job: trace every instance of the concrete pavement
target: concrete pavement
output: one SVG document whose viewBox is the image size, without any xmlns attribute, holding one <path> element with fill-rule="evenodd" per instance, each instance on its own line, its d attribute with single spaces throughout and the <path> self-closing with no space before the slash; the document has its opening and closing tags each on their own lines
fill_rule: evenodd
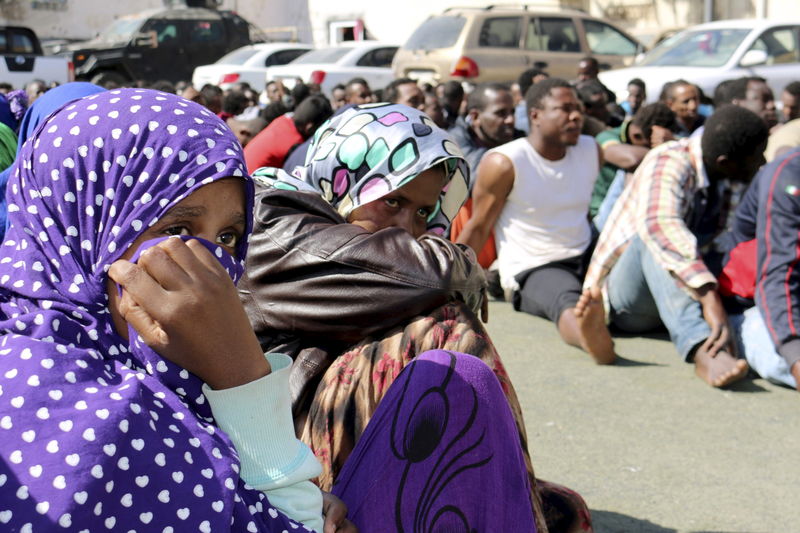
<svg viewBox="0 0 800 533">
<path fill-rule="evenodd" d="M 537 476 L 567 485 L 581 493 L 591 509 L 596 533 L 642 532 L 649 533 L 751 533 L 800 532 L 800 393 L 759 379 L 747 379 L 728 390 L 714 390 L 694 375 L 693 365 L 682 362 L 666 336 L 616 338 L 617 352 L 623 359 L 614 366 L 597 367 L 585 353 L 561 343 L 553 324 L 513 310 L 509 303 L 491 302 L 488 329 L 508 369 L 522 405 Z"/>
</svg>

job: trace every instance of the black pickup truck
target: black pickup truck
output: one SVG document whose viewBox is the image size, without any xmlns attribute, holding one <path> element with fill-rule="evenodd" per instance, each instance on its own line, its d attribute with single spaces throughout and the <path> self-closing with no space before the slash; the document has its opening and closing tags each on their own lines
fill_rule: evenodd
<svg viewBox="0 0 800 533">
<path fill-rule="evenodd" d="M 265 35 L 254 26 L 233 12 L 201 8 L 168 8 L 143 12 L 119 18 L 91 41 L 71 44 L 66 48 L 74 66 L 76 79 L 90 81 L 99 85 L 114 84 L 121 86 L 140 80 L 147 82 L 190 80 L 195 67 L 213 62 L 231 50 L 250 44 L 267 41 Z"/>
</svg>

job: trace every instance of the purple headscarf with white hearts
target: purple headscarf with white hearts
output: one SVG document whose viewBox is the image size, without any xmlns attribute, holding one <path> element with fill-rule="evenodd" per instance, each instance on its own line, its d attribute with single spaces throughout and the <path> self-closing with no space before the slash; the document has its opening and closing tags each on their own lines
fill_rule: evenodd
<svg viewBox="0 0 800 533">
<path fill-rule="evenodd" d="M 107 305 L 107 270 L 145 229 L 181 200 L 205 184 L 227 177 L 241 176 L 246 186 L 248 228 L 252 208 L 253 188 L 236 138 L 216 116 L 198 105 L 173 95 L 147 90 L 124 89 L 92 95 L 67 105 L 41 124 L 21 149 L 19 167 L 8 183 L 9 228 L 0 250 L 0 489 L 0 529 L 13 531 L 67 529 L 162 531 L 281 531 L 295 525 L 269 505 L 265 496 L 240 480 L 238 457 L 228 436 L 216 429 L 197 377 L 174 365 L 131 337 L 130 344 L 116 334 Z M 234 263 L 244 261 L 247 240 L 242 240 Z"/>
</svg>

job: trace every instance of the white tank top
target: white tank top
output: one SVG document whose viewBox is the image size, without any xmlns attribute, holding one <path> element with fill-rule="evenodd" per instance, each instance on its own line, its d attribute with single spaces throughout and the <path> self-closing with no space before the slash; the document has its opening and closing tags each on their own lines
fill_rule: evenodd
<svg viewBox="0 0 800 533">
<path fill-rule="evenodd" d="M 494 227 L 498 254 L 499 271 L 503 288 L 509 290 L 518 288 L 514 276 L 525 270 L 582 254 L 590 244 L 591 234 L 588 213 L 593 187 L 599 171 L 597 146 L 593 137 L 581 135 L 577 145 L 568 147 L 565 157 L 557 161 L 544 159 L 524 137 L 490 150 L 507 156 L 514 166 L 515 176 L 514 183 Z"/>
</svg>

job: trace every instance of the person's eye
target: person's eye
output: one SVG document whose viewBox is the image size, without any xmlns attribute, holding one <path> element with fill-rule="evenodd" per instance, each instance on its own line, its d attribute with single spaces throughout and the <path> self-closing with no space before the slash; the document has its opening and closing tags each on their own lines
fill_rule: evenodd
<svg viewBox="0 0 800 533">
<path fill-rule="evenodd" d="M 418 217 L 420 217 L 426 220 L 430 216 L 431 212 L 432 211 L 428 208 L 419 208 L 416 213 Z"/>
<path fill-rule="evenodd" d="M 386 198 L 385 197 L 384 202 L 388 207 L 395 208 L 399 207 L 399 203 L 397 199 L 393 198 Z"/>
<path fill-rule="evenodd" d="M 179 235 L 187 235 L 185 236 L 192 235 L 188 227 L 181 225 L 173 225 L 175 226 L 170 226 L 166 228 L 161 232 L 167 235 L 172 236 Z"/>
<path fill-rule="evenodd" d="M 228 231 L 220 234 L 217 238 L 217 242 L 222 245 L 228 247 L 233 248 L 237 246 L 240 238 L 239 234 L 233 231 Z"/>
</svg>

